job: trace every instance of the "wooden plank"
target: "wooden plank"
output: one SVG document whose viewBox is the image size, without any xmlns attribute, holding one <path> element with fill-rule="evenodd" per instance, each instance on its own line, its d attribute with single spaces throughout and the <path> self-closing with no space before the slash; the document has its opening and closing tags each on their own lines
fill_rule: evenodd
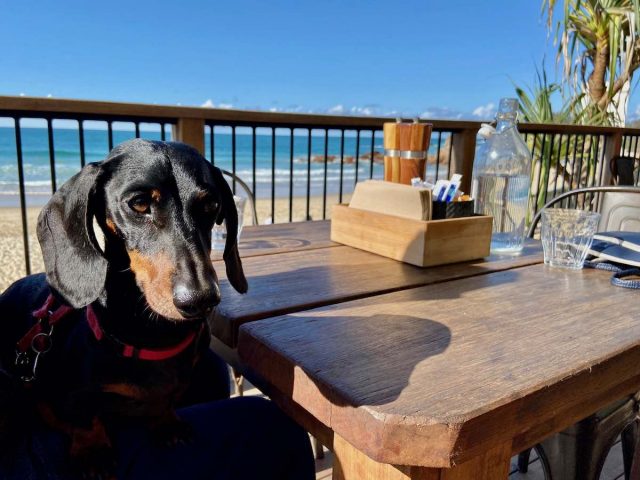
<svg viewBox="0 0 640 480">
<path fill-rule="evenodd" d="M 292 400 L 376 462 L 442 468 L 464 463 L 509 441 L 513 454 L 572 424 L 617 399 L 640 389 L 640 305 L 635 291 L 610 286 L 610 273 L 590 269 L 574 272 L 537 265 L 467 278 L 282 316 L 245 325 L 240 329 L 239 356 L 255 375 Z"/>
<path fill-rule="evenodd" d="M 477 130 L 468 129 L 452 136 L 452 148 L 451 173 L 457 173 L 462 174 L 462 182 L 459 189 L 466 192 L 471 192 L 471 183 L 473 167 L 473 163 L 475 156 L 476 140 Z"/>
<path fill-rule="evenodd" d="M 196 118 L 221 122 L 242 123 L 255 125 L 262 124 L 268 125 L 277 124 L 283 125 L 356 127 L 382 129 L 382 125 L 389 121 L 389 117 L 364 117 L 310 114 L 304 114 L 209 108 L 144 104 L 140 103 L 125 103 L 102 101 L 31 97 L 0 96 L 0 111 L 24 111 L 32 114 L 38 112 L 78 115 L 105 115 L 155 117 L 165 119 Z M 531 124 L 519 123 L 520 132 L 542 132 L 604 134 L 622 131 L 627 135 L 640 135 L 640 129 L 575 125 Z M 450 120 L 428 120 L 433 126 L 434 130 L 451 131 L 473 130 L 477 132 L 482 122 Z"/>
<path fill-rule="evenodd" d="M 237 330 L 243 323 L 273 316 L 419 286 L 542 262 L 541 248 L 537 242 L 530 241 L 520 256 L 494 256 L 471 262 L 446 265 L 430 268 L 420 268 L 377 255 L 344 246 L 245 258 L 242 263 L 249 283 L 249 292 L 243 296 L 234 291 L 226 281 L 224 264 L 218 261 L 214 262 L 214 267 L 221 280 L 222 302 L 217 308 L 211 320 L 212 333 L 230 347 L 235 347 L 237 343 Z"/>
<path fill-rule="evenodd" d="M 254 226 L 252 225 L 242 228 L 239 246 L 241 258 L 279 253 L 339 246 L 330 240 L 330 221 L 321 221 L 300 222 Z M 213 250 L 211 256 L 212 260 L 220 260 L 223 252 Z"/>
<path fill-rule="evenodd" d="M 609 137 L 606 142 L 606 147 L 604 151 L 604 155 L 602 165 L 599 167 L 602 169 L 601 180 L 601 185 L 611 185 L 615 184 L 611 169 L 611 163 L 612 159 L 620 155 L 621 155 L 623 139 L 623 132 L 617 132 Z"/>
<path fill-rule="evenodd" d="M 335 434 L 334 443 L 334 453 L 333 480 L 428 480 L 440 480 L 439 471 L 420 469 L 421 471 L 402 470 L 392 465 L 380 463 L 374 461 L 356 449 L 340 436 Z"/>
<path fill-rule="evenodd" d="M 173 138 L 178 141 L 188 144 L 195 148 L 202 154 L 204 154 L 204 120 L 191 118 L 180 118 L 173 127 Z"/>
<path fill-rule="evenodd" d="M 492 480 L 507 479 L 509 471 L 511 446 L 507 444 L 501 445 L 465 463 L 451 468 L 437 469 L 418 467 L 397 466 L 376 462 L 357 450 L 339 435 L 335 435 L 334 442 L 334 461 L 333 480 Z"/>
</svg>

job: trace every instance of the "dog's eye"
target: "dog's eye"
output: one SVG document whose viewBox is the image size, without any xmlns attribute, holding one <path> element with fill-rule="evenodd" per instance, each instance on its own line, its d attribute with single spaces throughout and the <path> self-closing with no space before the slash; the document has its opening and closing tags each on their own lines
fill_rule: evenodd
<svg viewBox="0 0 640 480">
<path fill-rule="evenodd" d="M 130 200 L 128 203 L 131 209 L 140 214 L 150 214 L 151 199 L 148 195 L 138 195 Z"/>
<path fill-rule="evenodd" d="M 213 200 L 209 200 L 211 201 L 207 201 L 203 202 L 202 207 L 203 212 L 208 215 L 216 213 L 218 210 L 218 203 Z"/>
<path fill-rule="evenodd" d="M 214 214 L 218 211 L 219 207 L 215 197 L 209 193 L 201 194 L 196 200 L 193 205 L 194 212 L 199 215 L 209 216 Z"/>
</svg>

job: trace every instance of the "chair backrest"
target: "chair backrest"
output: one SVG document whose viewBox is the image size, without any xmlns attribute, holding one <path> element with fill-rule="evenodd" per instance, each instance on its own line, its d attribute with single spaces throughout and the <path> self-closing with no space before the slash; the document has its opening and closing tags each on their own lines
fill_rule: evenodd
<svg viewBox="0 0 640 480">
<path fill-rule="evenodd" d="M 600 209 L 601 217 L 597 231 L 629 231 L 640 232 L 640 195 L 638 194 L 623 192 L 606 192 L 603 196 L 601 207 Z"/>
<path fill-rule="evenodd" d="M 233 173 L 223 169 L 221 169 L 221 172 L 239 184 L 242 189 L 245 193 L 249 201 L 252 211 L 252 215 L 253 225 L 258 225 L 258 217 L 257 213 L 255 197 L 246 183 L 238 176 Z"/>
<path fill-rule="evenodd" d="M 627 192 L 606 192 L 603 196 L 600 208 L 601 216 L 598 229 L 600 231 L 640 231 L 640 195 Z M 632 186 L 635 182 L 634 171 L 636 158 L 627 156 L 618 156 L 613 158 L 610 165 L 612 173 L 618 186 Z"/>
<path fill-rule="evenodd" d="M 640 186 L 617 186 L 607 186 L 585 187 L 569 191 L 559 195 L 547 203 L 544 207 L 539 210 L 533 218 L 527 234 L 531 239 L 536 232 L 542 211 L 547 208 L 551 208 L 570 198 L 588 194 L 590 198 L 589 202 L 597 202 L 597 195 L 601 195 L 602 199 L 598 210 L 602 215 L 597 231 L 640 231 Z"/>
</svg>

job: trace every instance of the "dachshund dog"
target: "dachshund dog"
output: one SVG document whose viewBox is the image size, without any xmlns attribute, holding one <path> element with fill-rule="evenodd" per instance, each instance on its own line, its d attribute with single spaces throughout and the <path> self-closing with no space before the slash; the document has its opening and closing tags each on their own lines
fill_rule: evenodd
<svg viewBox="0 0 640 480">
<path fill-rule="evenodd" d="M 149 427 L 163 443 L 186 440 L 188 432 L 173 410 L 192 383 L 193 373 L 209 347 L 209 332 L 206 320 L 220 300 L 218 280 L 210 259 L 212 226 L 225 220 L 228 233 L 223 257 L 229 282 L 241 294 L 248 290 L 237 247 L 237 213 L 232 194 L 220 170 L 204 159 L 196 150 L 184 144 L 134 139 L 115 147 L 104 161 L 87 165 L 56 192 L 39 216 L 37 230 L 47 273 L 29 276 L 15 283 L 0 296 L 0 432 L 14 421 L 6 413 L 8 404 L 30 402 L 45 423 L 69 434 L 71 463 L 85 476 L 104 479 L 114 470 L 109 431 L 117 424 L 139 422 Z M 18 384 L 19 394 L 8 394 L 8 385 Z"/>
</svg>

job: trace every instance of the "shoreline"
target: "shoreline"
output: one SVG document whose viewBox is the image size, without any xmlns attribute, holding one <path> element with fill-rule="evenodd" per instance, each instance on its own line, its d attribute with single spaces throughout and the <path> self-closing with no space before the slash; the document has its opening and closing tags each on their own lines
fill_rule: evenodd
<svg viewBox="0 0 640 480">
<path fill-rule="evenodd" d="M 0 224 L 2 228 L 0 235 L 0 292 L 4 291 L 10 284 L 26 275 L 23 240 L 21 213 L 20 206 L 6 205 L 0 200 Z M 39 212 L 50 197 L 43 195 L 42 205 L 33 205 L 27 201 L 27 225 L 31 266 L 32 273 L 42 272 L 44 268 L 39 244 L 37 240 L 35 228 Z M 275 223 L 287 223 L 289 219 L 289 197 L 275 197 Z M 292 221 L 306 221 L 306 196 L 293 196 Z M 255 201 L 259 220 L 262 225 L 271 215 L 271 198 L 259 198 Z M 311 195 L 310 200 L 310 215 L 314 221 L 323 219 L 322 210 L 322 195 Z M 338 194 L 327 194 L 327 204 L 326 218 L 330 219 L 332 206 L 338 203 Z M 246 206 L 244 214 L 244 226 L 252 225 L 252 218 L 250 206 Z M 351 194 L 346 192 L 343 196 L 343 202 L 348 202 Z"/>
</svg>

